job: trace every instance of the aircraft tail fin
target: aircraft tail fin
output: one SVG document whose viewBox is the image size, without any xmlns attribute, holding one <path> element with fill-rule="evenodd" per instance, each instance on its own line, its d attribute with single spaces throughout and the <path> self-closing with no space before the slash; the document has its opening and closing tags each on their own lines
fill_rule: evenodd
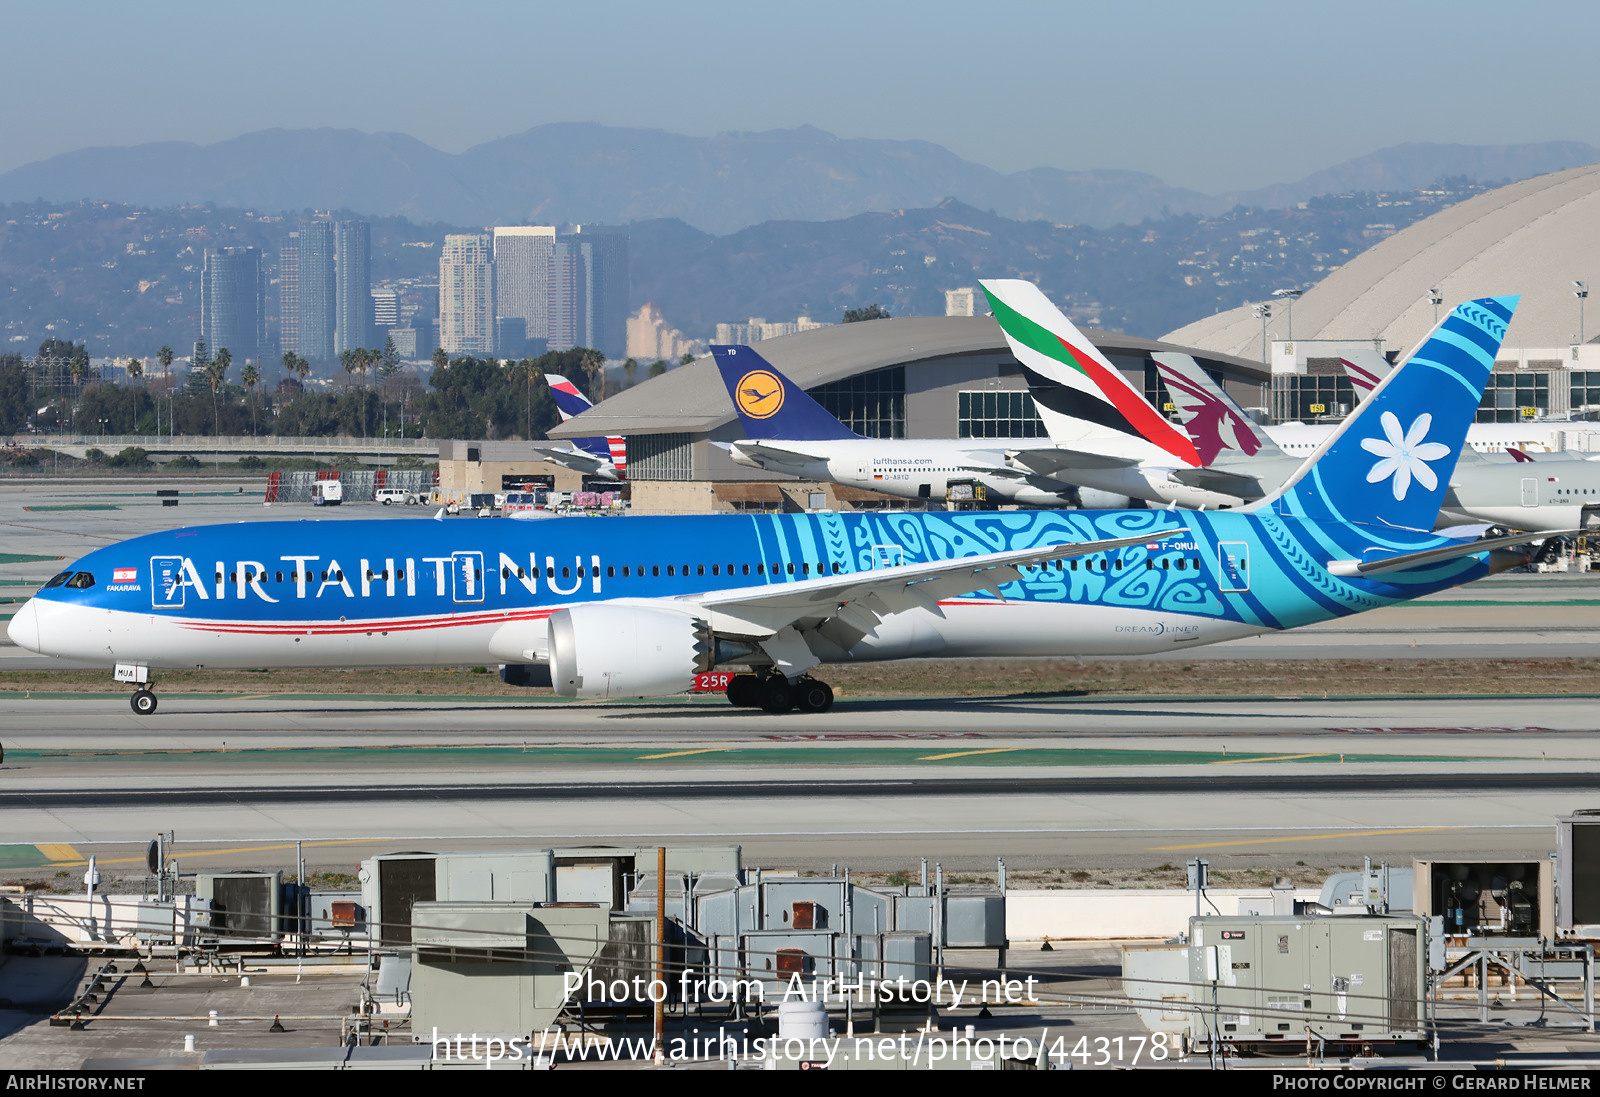
<svg viewBox="0 0 1600 1097">
<path fill-rule="evenodd" d="M 1341 364 L 1352 386 L 1358 403 L 1365 400 L 1394 367 L 1376 349 L 1360 348 L 1344 352 L 1341 356 Z"/>
<path fill-rule="evenodd" d="M 1283 457 L 1282 451 L 1225 391 L 1191 356 L 1181 353 L 1159 352 L 1152 355 L 1160 375 L 1203 464 L 1209 466 L 1220 457 Z"/>
<path fill-rule="evenodd" d="M 1069 448 L 1193 467 L 1202 464 L 1190 439 L 1160 413 L 1144 397 L 1034 284 L 1019 279 L 981 280 L 995 318 L 1022 367 L 1039 414 L 1053 442 Z"/>
<path fill-rule="evenodd" d="M 1481 298 L 1458 305 L 1404 365 L 1390 373 L 1309 457 L 1286 483 L 1251 509 L 1274 508 L 1278 513 L 1331 522 L 1379 525 L 1426 531 L 1433 526 L 1519 296 Z"/>
<path fill-rule="evenodd" d="M 594 405 L 572 381 L 560 375 L 546 374 L 545 378 L 563 423 L 587 411 Z M 569 438 L 572 445 L 599 460 L 612 463 L 620 473 L 626 469 L 626 456 L 625 439 L 619 436 Z"/>
<path fill-rule="evenodd" d="M 730 346 L 712 345 L 711 350 L 747 437 L 753 439 L 831 440 L 859 437 L 798 386 L 786 377 L 749 346 Z"/>
</svg>

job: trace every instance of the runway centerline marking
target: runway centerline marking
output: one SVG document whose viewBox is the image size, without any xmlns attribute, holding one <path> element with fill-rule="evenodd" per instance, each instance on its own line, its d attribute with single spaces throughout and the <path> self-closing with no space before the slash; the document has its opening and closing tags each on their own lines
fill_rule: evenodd
<svg viewBox="0 0 1600 1097">
<path fill-rule="evenodd" d="M 1012 752 L 1031 748 L 993 748 L 954 752 L 919 757 L 917 760 L 942 760 L 975 755 L 987 755 Z"/>
<path fill-rule="evenodd" d="M 1381 830 L 1352 831 L 1315 835 L 1301 835 L 1223 842 L 1213 842 L 1156 847 L 1150 847 L 1150 851 L 1179 851 L 1285 842 L 1328 840 L 1332 839 L 1436 832 L 1464 828 L 1435 826 Z"/>
</svg>

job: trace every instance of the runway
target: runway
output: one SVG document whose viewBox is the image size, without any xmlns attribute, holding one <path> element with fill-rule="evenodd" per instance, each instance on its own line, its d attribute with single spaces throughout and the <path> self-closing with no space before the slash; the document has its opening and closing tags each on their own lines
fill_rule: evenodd
<svg viewBox="0 0 1600 1097">
<path fill-rule="evenodd" d="M 14 842 L 61 846 L 114 863 L 138 863 L 137 843 L 160 830 L 178 830 L 190 869 L 279 865 L 297 840 L 313 866 L 342 869 L 380 850 L 519 844 L 741 844 L 750 863 L 891 870 L 926 855 L 954 868 L 1106 865 L 1153 866 L 1203 854 L 1219 865 L 1358 862 L 1361 856 L 1542 856 L 1553 847 L 1555 814 L 1600 803 L 1600 742 L 1592 698 L 1295 701 L 984 698 L 974 700 L 845 704 L 828 716 L 770 718 L 707 701 L 625 705 L 346 700 L 309 705 L 284 699 L 186 701 L 141 722 L 111 698 L 0 699 L 6 757 L 0 772 L 0 830 Z"/>
</svg>

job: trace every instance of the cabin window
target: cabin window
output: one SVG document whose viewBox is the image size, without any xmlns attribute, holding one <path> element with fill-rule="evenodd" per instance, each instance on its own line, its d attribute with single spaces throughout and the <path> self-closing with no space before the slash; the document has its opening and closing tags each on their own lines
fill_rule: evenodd
<svg viewBox="0 0 1600 1097">
<path fill-rule="evenodd" d="M 667 574 L 670 578 L 675 575 L 675 566 L 671 565 L 667 565 Z"/>
<path fill-rule="evenodd" d="M 1118 571 L 1122 570 L 1124 565 L 1124 561 L 1120 558 L 1115 561 L 1115 567 Z"/>
<path fill-rule="evenodd" d="M 577 569 L 577 573 L 579 578 L 581 579 L 586 577 L 586 571 L 585 567 L 580 565 Z"/>
<path fill-rule="evenodd" d="M 547 565 L 546 572 L 546 578 L 553 579 L 555 574 L 553 565 Z"/>
<path fill-rule="evenodd" d="M 787 565 L 787 573 L 792 576 L 795 572 L 795 566 L 793 562 L 789 562 Z"/>
<path fill-rule="evenodd" d="M 326 582 L 328 578 L 328 570 L 321 570 L 321 581 Z"/>
<path fill-rule="evenodd" d="M 612 566 L 608 566 L 606 570 L 606 578 L 615 578 L 615 568 Z"/>
<path fill-rule="evenodd" d="M 742 575 L 747 576 L 750 574 L 750 565 L 747 563 L 742 565 Z M 731 574 L 731 567 L 730 572 Z"/>
<path fill-rule="evenodd" d="M 832 573 L 836 575 L 841 573 L 842 565 L 838 563 L 834 563 L 832 566 Z"/>
<path fill-rule="evenodd" d="M 712 567 L 712 573 L 714 577 L 720 575 L 720 566 L 715 564 Z M 731 574 L 731 567 L 730 572 Z"/>
<path fill-rule="evenodd" d="M 563 566 L 561 570 L 562 578 L 566 579 L 570 578 L 570 567 Z"/>
<path fill-rule="evenodd" d="M 524 569 L 519 566 L 516 570 L 516 577 L 520 580 L 525 578 Z"/>
<path fill-rule="evenodd" d="M 802 562 L 801 569 L 802 567 L 802 574 L 809 575 L 811 570 L 809 562 Z"/>
<path fill-rule="evenodd" d="M 765 563 L 756 563 L 756 575 L 765 575 Z"/>
<path fill-rule="evenodd" d="M 402 580 L 406 579 L 406 574 L 403 568 L 396 572 L 397 579 Z"/>
<path fill-rule="evenodd" d="M 275 573 L 275 580 L 277 583 L 281 583 L 285 580 L 283 578 L 283 574 L 280 570 Z"/>
<path fill-rule="evenodd" d="M 501 579 L 504 580 L 510 577 L 509 566 L 502 565 L 501 570 Z"/>
<path fill-rule="evenodd" d="M 705 566 L 702 564 L 696 566 L 696 574 L 699 576 L 704 576 L 705 572 Z"/>
<path fill-rule="evenodd" d="M 659 577 L 660 573 L 659 565 L 652 565 L 651 570 L 652 577 Z"/>
</svg>

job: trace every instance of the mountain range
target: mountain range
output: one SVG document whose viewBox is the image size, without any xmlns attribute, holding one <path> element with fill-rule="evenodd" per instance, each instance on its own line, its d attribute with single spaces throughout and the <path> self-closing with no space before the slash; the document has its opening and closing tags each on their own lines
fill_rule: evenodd
<svg viewBox="0 0 1600 1097">
<path fill-rule="evenodd" d="M 155 208 L 205 204 L 270 211 L 318 208 L 464 225 L 570 222 L 621 223 L 671 217 L 707 233 L 726 234 L 769 221 L 833 221 L 873 211 L 932 208 L 948 197 L 1012 220 L 1105 227 L 1184 213 L 1215 215 L 1241 205 L 1284 209 L 1319 195 L 1368 190 L 1418 190 L 1446 177 L 1501 183 L 1600 161 L 1600 149 L 1577 141 L 1491 146 L 1414 143 L 1387 148 L 1287 183 L 1214 196 L 1170 185 L 1151 175 L 1134 171 L 1033 169 L 1005 174 L 969 161 L 931 142 L 840 138 L 812 127 L 701 137 L 584 123 L 543 125 L 450 155 L 407 135 L 335 129 L 263 130 L 211 145 L 170 142 L 76 150 L 0 174 L 0 203 L 94 199 Z"/>
</svg>

